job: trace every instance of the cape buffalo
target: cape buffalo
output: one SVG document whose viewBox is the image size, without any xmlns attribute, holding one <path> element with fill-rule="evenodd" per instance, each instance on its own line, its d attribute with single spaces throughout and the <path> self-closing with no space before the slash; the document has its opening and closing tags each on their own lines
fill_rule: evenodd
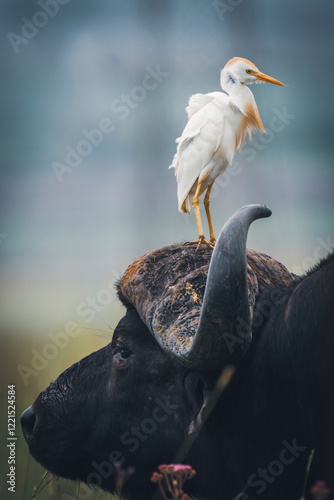
<svg viewBox="0 0 334 500">
<path fill-rule="evenodd" d="M 187 493 L 209 500 L 255 499 L 280 500 L 299 500 L 305 490 L 308 499 L 311 486 L 318 480 L 326 481 L 334 499 L 334 253 L 303 277 L 292 275 L 283 265 L 266 255 L 246 249 L 247 230 L 253 220 L 271 215 L 270 209 L 261 205 L 250 205 L 237 211 L 226 223 L 213 250 L 202 246 L 197 249 L 189 244 L 173 245 L 148 253 L 130 265 L 118 284 L 118 296 L 126 308 L 126 313 L 117 326 L 110 344 L 73 365 L 59 376 L 21 416 L 22 428 L 32 456 L 54 474 L 115 491 L 120 470 L 132 466 L 135 471 L 125 484 L 122 493 L 125 498 L 140 500 L 153 499 L 157 487 L 149 479 L 159 464 L 180 462 L 191 465 L 198 473 L 185 486 Z"/>
</svg>

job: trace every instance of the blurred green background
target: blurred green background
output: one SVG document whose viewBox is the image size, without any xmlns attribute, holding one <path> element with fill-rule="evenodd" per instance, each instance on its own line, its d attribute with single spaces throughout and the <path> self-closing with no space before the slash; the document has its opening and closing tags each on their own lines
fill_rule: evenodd
<svg viewBox="0 0 334 500">
<path fill-rule="evenodd" d="M 175 138 L 180 135 L 186 122 L 185 108 L 190 94 L 219 90 L 219 71 L 231 56 L 248 57 L 262 71 L 286 83 L 286 88 L 266 84 L 252 87 L 268 137 L 259 135 L 235 157 L 234 168 L 218 180 L 212 193 L 212 213 L 216 233 L 235 210 L 248 203 L 266 203 L 273 211 L 272 218 L 252 225 L 247 246 L 269 254 L 286 264 L 294 272 L 303 273 L 333 246 L 333 73 L 333 2 L 300 0 L 231 0 L 219 1 L 189 0 L 93 1 L 83 0 L 53 1 L 1 0 L 0 5 L 1 47 L 0 62 L 1 84 L 1 216 L 0 220 L 1 292 L 1 400 L 3 436 L 7 436 L 6 413 L 7 384 L 16 384 L 17 417 L 64 368 L 107 343 L 122 313 L 112 288 L 128 264 L 144 253 L 167 244 L 196 238 L 197 232 L 195 217 L 177 213 L 175 172 L 168 169 L 176 149 Z M 17 422 L 17 498 L 28 498 L 42 471 L 31 464 L 27 473 L 28 453 Z M 4 445 L 1 451 L 1 471 L 7 471 L 7 452 Z M 72 168 L 67 168 L 66 155 L 71 151 Z M 91 133 L 100 126 L 105 132 Z M 92 142 L 83 144 L 89 134 Z M 70 337 L 64 329 L 76 332 Z M 7 498 L 5 489 L 0 498 Z"/>
</svg>

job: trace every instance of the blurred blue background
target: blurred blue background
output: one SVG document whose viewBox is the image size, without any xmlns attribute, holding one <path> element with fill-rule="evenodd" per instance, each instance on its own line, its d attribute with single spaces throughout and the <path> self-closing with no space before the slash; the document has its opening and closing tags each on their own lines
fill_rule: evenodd
<svg viewBox="0 0 334 500">
<path fill-rule="evenodd" d="M 2 378 L 5 384 L 16 383 L 18 391 L 18 415 L 57 374 L 83 355 L 104 345 L 123 313 L 116 299 L 113 286 L 128 264 L 144 253 L 167 244 L 194 239 L 197 235 L 195 217 L 178 213 L 174 172 L 168 169 L 176 149 L 175 138 L 181 134 L 186 122 L 185 108 L 190 94 L 219 90 L 219 71 L 233 55 L 248 58 L 264 72 L 286 83 L 286 88 L 266 84 L 252 87 L 268 136 L 259 135 L 235 157 L 233 168 L 217 181 L 212 194 L 212 212 L 216 234 L 234 210 L 248 203 L 265 203 L 274 211 L 271 218 L 252 225 L 247 246 L 271 255 L 284 263 L 294 272 L 303 273 L 328 251 L 334 240 L 333 209 L 333 25 L 334 3 L 330 1 L 205 0 L 143 0 L 139 1 L 87 0 L 1 0 L 0 5 L 1 49 L 0 59 L 1 101 L 1 212 L 0 225 L 1 287 L 0 298 Z M 76 325 L 79 333 L 68 339 L 68 346 L 47 351 L 54 334 L 69 328 L 69 321 Z M 36 370 L 33 348 L 49 356 L 45 365 Z M 34 372 L 22 376 L 22 366 Z M 21 441 L 20 450 L 26 452 L 25 444 Z"/>
<path fill-rule="evenodd" d="M 235 156 L 235 167 L 216 183 L 212 198 L 213 221 L 217 233 L 233 210 L 248 203 L 265 203 L 274 211 L 271 219 L 254 224 L 249 235 L 249 247 L 270 254 L 296 272 L 305 272 L 333 243 L 333 56 L 333 1 L 282 0 L 269 2 L 264 0 L 231 1 L 175 0 L 109 1 L 64 0 L 54 1 L 1 0 L 1 176 L 2 182 L 0 231 L 1 279 L 1 324 L 4 335 L 27 335 L 28 340 L 61 329 L 68 320 L 93 330 L 113 328 L 122 314 L 113 291 L 113 284 L 128 264 L 144 253 L 164 245 L 196 238 L 197 230 L 194 215 L 178 214 L 174 171 L 168 169 L 176 148 L 175 142 L 186 122 L 185 106 L 192 93 L 219 90 L 219 72 L 230 57 L 239 56 L 249 58 L 264 72 L 285 82 L 286 88 L 266 84 L 252 87 L 268 137 L 257 135 L 254 142 Z M 102 124 L 108 131 L 92 136 L 96 144 L 81 143 Z M 69 169 L 65 159 L 69 151 L 76 167 Z M 283 116 L 277 120 L 281 127 L 271 127 L 273 116 Z M 88 307 L 89 298 L 97 300 L 97 305 Z M 26 353 L 16 353 L 23 363 Z M 68 169 L 60 174 L 60 163 Z M 93 307 L 95 315 L 86 312 Z"/>
</svg>

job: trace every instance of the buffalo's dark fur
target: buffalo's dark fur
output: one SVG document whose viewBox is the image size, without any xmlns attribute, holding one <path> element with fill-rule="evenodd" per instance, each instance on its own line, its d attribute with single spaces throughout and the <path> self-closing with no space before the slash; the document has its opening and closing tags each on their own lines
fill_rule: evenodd
<svg viewBox="0 0 334 500">
<path fill-rule="evenodd" d="M 307 489 L 318 480 L 325 480 L 334 493 L 334 255 L 332 255 L 291 287 L 263 290 L 257 302 L 253 318 L 254 340 L 184 461 L 197 470 L 197 475 L 185 485 L 187 492 L 212 500 L 253 499 L 284 500 L 300 500 L 310 450 L 315 449 Z M 131 499 L 144 500 L 151 498 L 155 490 L 149 477 L 159 464 L 170 462 L 186 436 L 189 427 L 202 407 L 206 395 L 212 390 L 219 373 L 201 373 L 185 369 L 161 350 L 134 309 L 130 306 L 117 327 L 111 344 L 85 358 L 68 369 L 36 399 L 29 423 L 25 423 L 27 440 L 34 457 L 53 472 L 61 476 L 99 484 L 105 489 L 115 490 L 115 462 L 120 462 L 123 468 L 134 465 L 135 473 L 126 484 L 123 493 Z"/>
</svg>

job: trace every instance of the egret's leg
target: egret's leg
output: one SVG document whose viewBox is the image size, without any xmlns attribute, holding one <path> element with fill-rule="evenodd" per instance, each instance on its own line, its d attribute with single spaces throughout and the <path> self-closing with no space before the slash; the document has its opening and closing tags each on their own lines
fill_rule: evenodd
<svg viewBox="0 0 334 500">
<path fill-rule="evenodd" d="M 201 184 L 199 183 L 196 190 L 193 200 L 193 205 L 195 213 L 197 225 L 198 226 L 199 240 L 205 240 L 204 236 L 199 207 L 199 194 L 201 186 Z"/>
<path fill-rule="evenodd" d="M 192 242 L 189 244 L 198 244 L 198 248 L 201 244 L 205 244 L 211 248 L 213 248 L 213 244 L 207 240 L 205 239 L 201 220 L 199 204 L 199 196 L 201 188 L 201 183 L 199 183 L 196 189 L 196 191 L 193 200 L 193 205 L 195 213 L 198 230 L 199 235 L 198 240 Z"/>
<path fill-rule="evenodd" d="M 214 245 L 216 241 L 213 227 L 211 214 L 210 207 L 210 196 L 213 185 L 213 182 L 207 189 L 204 199 L 204 205 L 206 213 L 208 223 L 210 238 L 210 242 Z"/>
</svg>

